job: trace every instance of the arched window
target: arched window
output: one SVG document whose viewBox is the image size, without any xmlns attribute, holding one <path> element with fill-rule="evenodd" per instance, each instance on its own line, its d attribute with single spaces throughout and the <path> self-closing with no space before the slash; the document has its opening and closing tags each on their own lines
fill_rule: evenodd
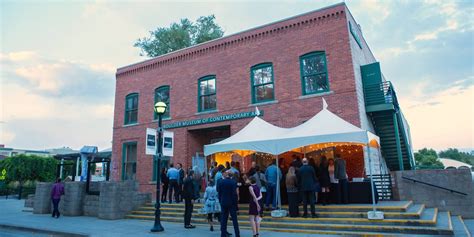
<svg viewBox="0 0 474 237">
<path fill-rule="evenodd" d="M 300 56 L 300 63 L 301 77 L 302 89 L 303 95 L 314 94 L 325 92 L 329 91 L 329 86 L 327 70 L 326 57 L 325 52 L 313 52 Z"/>
<path fill-rule="evenodd" d="M 134 93 L 127 95 L 125 101 L 125 114 L 124 123 L 125 125 L 138 123 L 138 101 L 139 97 L 138 93 Z"/>
<path fill-rule="evenodd" d="M 252 103 L 258 103 L 270 101 L 274 100 L 275 96 L 274 95 L 274 83 L 273 68 L 272 63 L 262 63 L 251 67 L 251 85 Z"/>
<path fill-rule="evenodd" d="M 167 108 L 164 115 L 163 114 L 163 118 L 170 118 L 170 87 L 168 86 L 162 86 L 157 88 L 156 87 L 155 92 L 154 103 L 161 102 L 162 102 L 166 103 L 167 107 Z M 154 119 L 158 119 L 158 116 L 156 112 L 154 112 Z"/>
<path fill-rule="evenodd" d="M 217 103 L 216 78 L 213 74 L 212 76 L 207 76 L 203 77 L 198 80 L 198 112 L 211 111 L 216 110 L 217 108 Z"/>
</svg>

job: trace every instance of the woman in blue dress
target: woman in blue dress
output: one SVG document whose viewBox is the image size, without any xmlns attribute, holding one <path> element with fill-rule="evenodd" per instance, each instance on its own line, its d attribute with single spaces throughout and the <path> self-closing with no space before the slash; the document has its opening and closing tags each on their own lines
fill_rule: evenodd
<svg viewBox="0 0 474 237">
<path fill-rule="evenodd" d="M 207 213 L 208 217 L 207 218 L 210 225 L 210 231 L 214 231 L 213 224 L 213 217 L 219 220 L 219 216 L 221 211 L 220 204 L 218 198 L 218 193 L 216 189 L 216 187 L 213 180 L 209 180 L 209 184 L 205 191 L 204 198 L 205 203 L 204 206 L 204 212 Z"/>
</svg>

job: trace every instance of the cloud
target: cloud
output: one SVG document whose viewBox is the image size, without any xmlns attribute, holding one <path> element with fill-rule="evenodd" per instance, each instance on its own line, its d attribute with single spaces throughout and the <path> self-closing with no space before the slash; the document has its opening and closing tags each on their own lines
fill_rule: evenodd
<svg viewBox="0 0 474 237">
<path fill-rule="evenodd" d="M 0 143 L 13 144 L 18 147 L 22 147 L 42 149 L 52 147 L 69 146 L 79 148 L 85 144 L 104 144 L 105 148 L 110 146 L 112 122 L 113 116 L 114 74 L 115 69 L 110 64 L 100 64 L 88 65 L 84 63 L 75 61 L 47 59 L 33 52 L 24 53 L 20 52 L 1 54 L 1 64 L 9 66 L 2 68 L 2 91 L 1 100 L 2 112 L 0 116 L 2 123 L 2 131 Z"/>
<path fill-rule="evenodd" d="M 464 85 L 465 81 L 458 81 L 455 85 L 444 90 L 430 95 L 418 92 L 426 87 L 427 83 L 418 84 L 413 90 L 411 94 L 403 97 L 399 97 L 404 113 L 410 125 L 412 138 L 415 150 L 425 147 L 429 147 L 439 150 L 445 149 L 449 147 L 474 147 L 474 109 L 471 102 L 474 101 L 474 86 L 471 82 L 469 86 Z"/>
</svg>

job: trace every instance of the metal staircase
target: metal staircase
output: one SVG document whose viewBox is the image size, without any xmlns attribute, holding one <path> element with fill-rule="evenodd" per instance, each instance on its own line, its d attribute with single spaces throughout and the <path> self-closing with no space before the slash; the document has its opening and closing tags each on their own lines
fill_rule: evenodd
<svg viewBox="0 0 474 237">
<path fill-rule="evenodd" d="M 361 66 L 361 70 L 363 83 L 366 111 L 370 118 L 374 127 L 376 133 L 380 138 L 381 151 L 388 167 L 391 171 L 400 170 L 409 170 L 414 169 L 414 161 L 411 143 L 409 126 L 404 117 L 399 106 L 395 90 L 391 82 L 383 80 L 379 63 L 375 63 L 367 65 Z"/>
</svg>

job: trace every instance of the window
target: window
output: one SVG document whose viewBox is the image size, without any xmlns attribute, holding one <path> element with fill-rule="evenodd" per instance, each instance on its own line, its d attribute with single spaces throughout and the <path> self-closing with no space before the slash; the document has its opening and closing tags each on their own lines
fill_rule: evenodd
<svg viewBox="0 0 474 237">
<path fill-rule="evenodd" d="M 137 123 L 138 119 L 138 95 L 137 93 L 133 93 L 126 96 L 125 109 L 125 116 L 124 123 L 125 125 L 129 124 L 133 124 Z"/>
<path fill-rule="evenodd" d="M 303 95 L 314 94 L 329 91 L 329 86 L 327 74 L 326 56 L 324 52 L 315 52 L 304 55 L 300 57 L 300 64 L 302 87 Z"/>
<path fill-rule="evenodd" d="M 200 79 L 199 78 L 198 85 L 198 110 L 199 112 L 216 110 L 217 99 L 216 94 L 216 80 L 215 76 L 207 76 Z"/>
<path fill-rule="evenodd" d="M 166 103 L 167 107 L 164 116 L 163 114 L 163 118 L 169 118 L 170 116 L 170 99 L 169 95 L 170 87 L 168 86 L 162 86 L 156 89 L 155 90 L 155 103 L 159 102 L 163 102 Z M 157 119 L 158 117 L 157 113 L 155 111 L 154 113 L 154 119 Z"/>
<path fill-rule="evenodd" d="M 360 39 L 360 37 L 356 29 L 354 29 L 352 24 L 349 20 L 349 28 L 352 35 L 357 43 L 362 50 L 362 45 Z"/>
<path fill-rule="evenodd" d="M 271 63 L 267 63 L 263 64 L 260 64 L 252 67 L 251 69 L 252 99 L 252 103 L 258 103 L 263 102 L 270 101 L 274 100 L 274 86 L 273 71 L 273 67 Z"/>
<path fill-rule="evenodd" d="M 122 165 L 122 180 L 135 180 L 136 178 L 136 174 L 137 152 L 137 143 L 135 142 L 128 142 L 130 143 L 125 143 L 123 144 Z"/>
</svg>

